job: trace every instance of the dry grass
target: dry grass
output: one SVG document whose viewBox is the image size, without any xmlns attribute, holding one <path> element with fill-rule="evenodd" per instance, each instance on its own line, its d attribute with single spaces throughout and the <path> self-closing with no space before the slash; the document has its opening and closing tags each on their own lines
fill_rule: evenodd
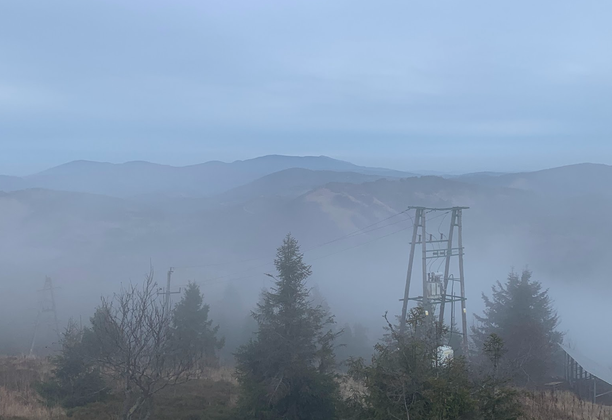
<svg viewBox="0 0 612 420">
<path fill-rule="evenodd" d="M 4 387 L 0 387 L 0 419 L 16 419 L 39 420 L 64 419 L 64 411 L 58 408 L 49 409 L 43 406 L 38 400 L 35 392 L 30 388 L 24 391 L 17 391 L 8 389 Z"/>
<path fill-rule="evenodd" d="M 341 397 L 345 399 L 358 397 L 357 398 L 364 396 L 367 392 L 365 385 L 361 382 L 354 379 L 347 375 L 340 375 L 338 382 L 339 384 Z"/>
<path fill-rule="evenodd" d="M 48 378 L 51 373 L 51 364 L 46 359 L 19 357 L 8 357 L 0 356 L 0 387 L 4 387 L 11 390 L 24 390 L 30 387 L 32 383 Z"/>
<path fill-rule="evenodd" d="M 231 408 L 235 405 L 237 394 L 237 381 L 233 369 L 226 367 L 216 369 L 210 368 L 198 372 L 196 380 L 183 385 L 167 389 L 159 397 L 155 418 L 160 420 L 193 419 L 231 419 Z M 51 372 L 51 366 L 47 360 L 11 357 L 0 357 L 0 420 L 67 420 L 64 410 L 57 408 L 49 409 L 40 403 L 32 386 L 34 382 L 48 378 Z M 612 420 L 612 407 L 596 405 L 581 400 L 569 392 L 560 392 L 522 393 L 522 400 L 525 414 L 520 420 Z M 75 410 L 72 414 L 72 420 L 105 420 L 112 417 L 112 413 L 118 410 L 120 403 L 115 397 L 106 402 L 95 404 Z M 346 398 L 351 396 L 362 395 L 365 391 L 363 385 L 344 376 L 340 382 L 342 395 Z"/>
<path fill-rule="evenodd" d="M 593 404 L 589 402 L 581 400 L 573 394 L 565 391 L 559 392 L 524 393 L 523 397 L 523 403 L 525 414 L 520 420 L 612 420 L 612 407 Z"/>
<path fill-rule="evenodd" d="M 191 374 L 192 378 L 196 379 L 209 380 L 215 382 L 219 382 L 221 381 L 228 382 L 234 385 L 238 385 L 238 381 L 235 372 L 234 368 L 229 367 L 225 366 L 214 368 L 206 368 L 202 369 L 197 372 Z"/>
<path fill-rule="evenodd" d="M 111 396 L 108 400 L 71 410 L 69 418 L 62 408 L 49 409 L 40 402 L 37 394 L 33 387 L 33 383 L 50 378 L 52 367 L 47 359 L 0 356 L 0 420 L 69 420 L 105 420 L 116 418 L 121 406 L 120 398 Z M 197 419 L 230 419 L 232 410 L 237 398 L 237 382 L 233 369 L 226 367 L 219 368 L 206 368 L 192 374 L 193 380 L 185 384 L 167 389 L 158 396 L 157 407 L 154 419 L 158 420 Z"/>
<path fill-rule="evenodd" d="M 50 410 L 40 403 L 32 386 L 34 382 L 47 378 L 51 372 L 51 367 L 47 360 L 43 359 L 18 357 L 0 357 L 0 419 L 17 419 L 40 420 L 63 419 L 63 410 L 57 408 Z"/>
</svg>

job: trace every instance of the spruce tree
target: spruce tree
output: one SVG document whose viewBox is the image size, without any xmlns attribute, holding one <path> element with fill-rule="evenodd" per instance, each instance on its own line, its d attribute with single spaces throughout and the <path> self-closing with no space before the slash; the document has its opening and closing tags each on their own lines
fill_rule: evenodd
<svg viewBox="0 0 612 420">
<path fill-rule="evenodd" d="M 486 372 L 482 377 L 478 378 L 478 385 L 476 395 L 482 420 L 516 420 L 522 415 L 518 391 L 508 386 L 509 380 L 500 373 L 500 365 L 506 352 L 504 343 L 502 338 L 493 332 L 485 341 L 483 345 L 482 352 L 488 362 Z"/>
<path fill-rule="evenodd" d="M 83 333 L 88 331 L 77 326 L 74 322 L 70 321 L 62 336 L 60 353 L 51 359 L 53 367 L 53 378 L 37 384 L 35 388 L 48 406 L 60 405 L 65 408 L 71 408 L 88 404 L 105 398 L 109 390 L 101 377 L 100 371 L 95 365 L 87 341 L 87 335 Z"/>
<path fill-rule="evenodd" d="M 239 413 L 243 418 L 267 420 L 277 419 L 294 420 L 301 419 L 328 420 L 336 418 L 336 405 L 339 393 L 333 370 L 335 366 L 333 343 L 336 336 L 330 328 L 334 318 L 320 306 L 314 306 L 305 283 L 311 272 L 311 267 L 305 264 L 296 239 L 289 234 L 278 249 L 275 264 L 278 273 L 274 286 L 264 293 L 253 314 L 258 326 L 254 339 L 239 349 L 236 355 L 238 374 L 242 392 L 239 404 Z"/>
<path fill-rule="evenodd" d="M 172 323 L 172 345 L 174 354 L 180 357 L 186 357 L 190 358 L 194 361 L 204 361 L 206 365 L 216 364 L 217 360 L 216 351 L 223 347 L 224 340 L 217 337 L 219 326 L 213 326 L 213 321 L 209 319 L 209 305 L 204 304 L 202 294 L 198 285 L 194 282 L 190 282 L 185 291 L 181 299 L 174 309 Z"/>
<path fill-rule="evenodd" d="M 558 319 L 547 290 L 543 290 L 539 282 L 531 280 L 531 272 L 524 269 L 521 275 L 511 271 L 505 284 L 498 283 L 492 289 L 492 299 L 483 294 L 485 308 L 483 316 L 475 316 L 480 325 L 473 327 L 473 339 L 478 349 L 482 348 L 492 334 L 499 336 L 505 344 L 504 365 L 500 367 L 514 373 L 514 382 L 519 385 L 532 386 L 541 384 L 549 378 L 554 367 L 555 354 L 558 350 L 557 344 L 562 341 L 562 334 L 557 331 Z"/>
</svg>

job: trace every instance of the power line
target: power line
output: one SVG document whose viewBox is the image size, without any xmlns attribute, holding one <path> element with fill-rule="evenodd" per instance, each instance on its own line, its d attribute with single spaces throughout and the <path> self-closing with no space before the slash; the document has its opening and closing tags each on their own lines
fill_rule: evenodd
<svg viewBox="0 0 612 420">
<path fill-rule="evenodd" d="M 446 212 L 445 214 L 444 212 L 444 216 L 441 221 L 438 227 L 438 232 L 440 233 L 441 237 L 443 237 L 443 233 L 441 231 L 441 227 L 446 217 L 450 212 Z M 439 272 L 443 263 L 444 263 L 444 260 L 441 260 L 436 270 L 436 272 Z M 433 263 L 433 258 L 432 261 Z M 451 222 L 452 224 L 452 221 Z"/>
<path fill-rule="evenodd" d="M 338 238 L 323 243 L 308 249 L 304 251 L 306 252 L 311 251 L 326 245 L 346 239 L 352 236 L 355 236 L 364 233 L 366 233 L 395 224 L 395 223 L 390 224 L 370 230 L 365 230 L 380 223 L 384 222 L 407 212 L 409 210 L 405 210 L 400 212 L 381 220 L 350 233 Z M 405 219 L 400 221 L 405 221 Z"/>
<path fill-rule="evenodd" d="M 324 258 L 335 255 L 339 253 L 359 247 L 385 238 L 396 234 L 412 228 L 412 226 L 408 226 L 408 227 L 403 228 L 388 234 L 382 236 L 370 241 L 366 241 L 366 242 L 349 247 L 345 249 L 322 256 L 315 258 L 311 259 L 311 261 L 315 261 Z"/>
<path fill-rule="evenodd" d="M 327 245 L 365 233 L 367 233 L 393 225 L 405 221 L 405 219 L 398 222 L 392 223 L 369 230 L 368 229 L 398 216 L 406 213 L 408 209 L 402 211 L 385 218 L 335 239 L 325 242 L 319 244 L 305 250 L 303 252 L 309 252 Z M 220 263 L 210 263 L 197 265 L 181 266 L 172 266 L 176 269 L 202 268 L 215 266 L 244 264 L 244 263 L 263 260 L 268 257 L 261 257 L 257 258 L 253 258 L 235 261 L 228 261 Z"/>
<path fill-rule="evenodd" d="M 443 223 L 450 211 L 447 211 L 443 213 L 428 219 L 429 222 L 438 218 L 442 217 L 437 229 L 440 235 L 440 239 L 442 239 L 443 235 L 441 231 L 441 227 Z M 428 271 L 431 271 L 435 262 L 432 258 L 428 264 Z M 434 241 L 433 245 L 436 250 L 441 250 L 441 244 Z M 436 210 L 430 210 L 425 212 L 426 215 L 433 212 Z M 426 234 L 433 238 L 433 236 L 430 232 L 426 230 Z M 436 271 L 439 271 L 440 266 L 441 268 L 442 261 L 441 261 Z"/>
<path fill-rule="evenodd" d="M 441 231 L 441 227 L 444 221 L 450 212 L 446 212 L 445 211 L 444 216 L 440 222 L 439 226 L 438 227 L 438 233 L 443 234 Z"/>
<path fill-rule="evenodd" d="M 310 259 L 310 261 L 315 261 L 357 248 L 380 240 L 407 230 L 413 227 L 409 226 L 395 231 L 362 243 L 351 246 L 343 249 Z M 250 275 L 235 277 L 229 277 L 232 275 L 224 275 L 209 279 L 203 280 L 197 283 L 206 284 L 215 284 L 230 281 L 242 280 L 262 275 L 259 273 L 255 273 Z M 267 263 L 247 269 L 234 274 L 246 273 L 251 272 L 254 270 L 270 266 L 273 263 Z M 387 227 L 399 222 L 384 226 Z M 414 220 L 411 216 L 410 219 Z"/>
</svg>

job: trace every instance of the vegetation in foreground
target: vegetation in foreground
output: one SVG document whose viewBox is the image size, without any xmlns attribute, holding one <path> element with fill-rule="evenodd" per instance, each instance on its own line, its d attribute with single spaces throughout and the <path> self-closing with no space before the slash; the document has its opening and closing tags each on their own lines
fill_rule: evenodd
<svg viewBox="0 0 612 420">
<path fill-rule="evenodd" d="M 334 319 L 319 295 L 315 300 L 306 284 L 312 268 L 304 263 L 297 241 L 288 234 L 278 251 L 275 262 L 278 274 L 273 288 L 264 292 L 252 316 L 257 324 L 255 336 L 236 352 L 236 371 L 219 378 L 217 353 L 224 344 L 208 315 L 209 310 L 197 285 L 191 284 L 174 310 L 159 299 L 152 271 L 141 286 L 128 286 L 110 300 L 103 299 L 86 328 L 70 324 L 64 333 L 61 352 L 50 360 L 4 359 L 0 387 L 0 419 L 112 419 L 132 420 L 167 419 L 356 420 L 397 419 L 418 420 L 471 419 L 475 420 L 612 419 L 610 408 L 584 403 L 566 393 L 550 394 L 534 391 L 553 375 L 554 364 L 542 361 L 554 360 L 554 349 L 563 337 L 557 331 L 557 317 L 547 295 L 526 269 L 521 276 L 511 272 L 505 284 L 497 283 L 491 300 L 484 295 L 486 309 L 473 331 L 474 348 L 470 349 L 470 363 L 461 355 L 446 359 L 439 354 L 440 345 L 453 342 L 446 326 L 438 324 L 432 308 L 413 307 L 401 332 L 389 319 L 385 338 L 375 346 L 373 357 L 349 359 L 347 374 L 340 374 L 335 358 L 336 340 L 341 333 L 334 328 Z M 528 340 L 521 339 L 521 331 L 526 331 Z M 526 351 L 535 345 L 539 351 Z"/>
<path fill-rule="evenodd" d="M 0 420 L 106 420 L 120 418 L 122 406 L 121 394 L 108 396 L 105 400 L 67 409 L 58 406 L 50 407 L 37 394 L 35 389 L 39 381 L 48 380 L 51 376 L 51 365 L 47 359 L 28 359 L 9 357 L 0 358 Z M 237 396 L 237 385 L 232 371 L 224 368 L 213 368 L 204 373 L 201 378 L 197 378 L 173 388 L 168 388 L 158 394 L 154 410 L 150 418 L 158 420 L 231 420 Z"/>
<path fill-rule="evenodd" d="M 0 357 L 0 420 L 107 420 L 115 418 L 120 405 L 120 400 L 108 400 L 102 403 L 96 403 L 71 410 L 65 410 L 59 407 L 49 409 L 37 396 L 33 385 L 38 381 L 49 377 L 51 366 L 46 359 L 27 359 L 12 357 Z M 155 413 L 151 418 L 157 420 L 225 420 L 234 419 L 233 412 L 235 408 L 238 394 L 238 386 L 232 370 L 224 368 L 216 368 L 209 370 L 205 378 L 196 379 L 160 394 Z M 523 413 L 517 420 L 608 420 L 612 418 L 612 407 L 597 405 L 581 400 L 571 393 L 563 391 L 554 393 L 546 392 L 523 392 L 518 395 Z M 365 388 L 361 385 L 345 377 L 341 382 L 342 392 L 344 399 Z"/>
</svg>

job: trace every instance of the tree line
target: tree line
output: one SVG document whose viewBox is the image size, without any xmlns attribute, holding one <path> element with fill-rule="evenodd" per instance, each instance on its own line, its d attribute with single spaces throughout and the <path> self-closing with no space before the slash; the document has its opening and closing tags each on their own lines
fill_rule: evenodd
<svg viewBox="0 0 612 420">
<path fill-rule="evenodd" d="M 519 274 L 511 271 L 505 283 L 497 282 L 490 296 L 483 294 L 485 309 L 473 327 L 469 352 L 450 358 L 440 358 L 440 346 L 448 341 L 449 327 L 438 323 L 435 316 L 421 307 L 411 308 L 406 320 L 406 328 L 399 332 L 398 321 L 387 319 L 384 338 L 375 345 L 371 356 L 355 355 L 348 358 L 343 372 L 336 361 L 344 333 L 353 341 L 364 332 L 338 329 L 331 311 L 307 284 L 312 268 L 304 262 L 297 240 L 289 234 L 278 249 L 275 260 L 276 273 L 273 286 L 264 292 L 252 313 L 255 333 L 234 353 L 236 374 L 240 390 L 233 418 L 270 420 L 331 419 L 359 420 L 392 419 L 422 420 L 461 419 L 504 420 L 517 419 L 521 413 L 518 387 L 539 387 L 555 375 L 555 364 L 562 335 L 557 329 L 558 319 L 546 290 L 525 270 Z M 103 298 L 85 328 L 70 322 L 63 335 L 61 352 L 53 358 L 54 371 L 51 379 L 37 385 L 38 392 L 49 405 L 60 405 L 68 409 L 103 400 L 111 393 L 120 393 L 123 401 L 121 420 L 148 420 L 152 416 L 156 395 L 165 388 L 188 381 L 204 369 L 218 365 L 218 353 L 225 343 L 209 316 L 209 309 L 197 284 L 191 282 L 174 308 L 168 308 L 158 297 L 158 289 L 152 269 L 142 284 L 124 288 L 111 298 Z"/>
</svg>

